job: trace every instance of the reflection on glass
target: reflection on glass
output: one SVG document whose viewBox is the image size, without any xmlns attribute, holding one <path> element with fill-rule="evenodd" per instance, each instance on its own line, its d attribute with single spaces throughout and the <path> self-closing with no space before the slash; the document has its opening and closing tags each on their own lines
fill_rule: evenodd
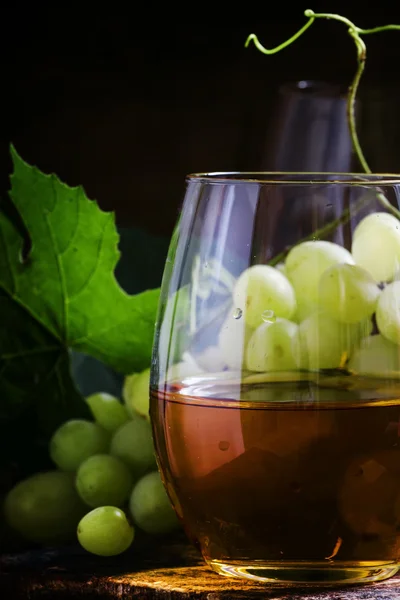
<svg viewBox="0 0 400 600">
<path fill-rule="evenodd" d="M 273 171 L 291 171 L 350 172 L 352 165 L 352 146 L 348 128 L 346 112 L 346 95 L 340 86 L 316 81 L 300 81 L 282 86 L 279 90 L 276 107 L 270 120 L 269 131 L 265 146 L 265 155 L 261 168 Z"/>
</svg>

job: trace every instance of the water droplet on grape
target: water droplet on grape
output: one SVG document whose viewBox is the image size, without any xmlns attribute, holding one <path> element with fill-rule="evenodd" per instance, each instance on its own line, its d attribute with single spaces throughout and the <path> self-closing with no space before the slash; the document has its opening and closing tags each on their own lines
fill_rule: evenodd
<svg viewBox="0 0 400 600">
<path fill-rule="evenodd" d="M 268 323 L 272 323 L 276 321 L 276 317 L 274 311 L 272 310 L 265 310 L 262 314 L 261 316 L 264 322 Z"/>
<path fill-rule="evenodd" d="M 242 309 L 238 308 L 236 308 L 233 313 L 233 318 L 236 319 L 240 319 L 243 313 Z"/>
<path fill-rule="evenodd" d="M 229 449 L 230 445 L 231 444 L 227 441 L 220 441 L 218 446 L 221 451 L 225 451 Z"/>
</svg>

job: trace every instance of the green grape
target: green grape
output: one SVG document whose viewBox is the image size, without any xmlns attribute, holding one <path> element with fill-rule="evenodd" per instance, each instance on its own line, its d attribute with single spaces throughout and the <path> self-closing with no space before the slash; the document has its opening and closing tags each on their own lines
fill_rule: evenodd
<svg viewBox="0 0 400 600">
<path fill-rule="evenodd" d="M 400 345 L 400 281 L 396 281 L 384 287 L 386 288 L 381 292 L 377 306 L 376 315 L 377 326 L 381 334 L 387 339 L 395 344 Z"/>
<path fill-rule="evenodd" d="M 400 358 L 398 346 L 388 341 L 381 335 L 372 335 L 362 339 L 360 345 L 354 350 L 349 361 L 348 369 L 362 375 L 380 375 L 396 371 L 400 371 Z"/>
<path fill-rule="evenodd" d="M 149 368 L 141 372 L 126 377 L 123 389 L 123 397 L 128 411 L 131 416 L 139 414 L 149 419 L 149 404 L 150 372 L 150 368 Z"/>
<path fill-rule="evenodd" d="M 235 309 L 242 311 L 246 324 L 254 329 L 264 321 L 262 316 L 265 311 L 272 311 L 276 317 L 290 318 L 294 313 L 296 309 L 296 298 L 291 284 L 285 275 L 277 269 L 266 265 L 254 265 L 243 272 L 238 279 L 234 287 L 233 296 Z"/>
<path fill-rule="evenodd" d="M 299 368 L 313 370 L 338 368 L 344 365 L 349 356 L 351 351 L 364 335 L 368 335 L 371 330 L 371 321 L 365 321 L 355 324 L 343 324 L 333 319 L 325 313 L 318 312 L 305 319 L 300 325 L 297 333 L 293 338 L 293 351 Z"/>
<path fill-rule="evenodd" d="M 106 454 L 98 454 L 90 457 L 81 464 L 76 475 L 76 488 L 81 498 L 86 504 L 92 508 L 107 505 L 122 506 L 129 496 L 133 485 L 133 477 L 128 467 L 119 459 Z"/>
<path fill-rule="evenodd" d="M 156 462 L 150 422 L 142 417 L 136 416 L 129 422 L 123 425 L 114 435 L 111 442 L 110 454 L 120 459 L 128 465 L 131 469 L 133 474 L 136 479 L 156 467 Z"/>
<path fill-rule="evenodd" d="M 96 422 L 108 432 L 112 433 L 122 425 L 129 420 L 129 415 L 125 406 L 115 397 L 107 393 L 98 393 L 88 396 L 86 400 L 90 408 Z"/>
<path fill-rule="evenodd" d="M 371 274 L 375 281 L 380 282 L 384 282 L 392 280 L 400 264 L 400 221 L 395 217 L 387 213 L 377 212 L 369 215 L 362 220 L 356 227 L 353 235 L 352 252 L 356 264 L 362 267 Z"/>
<path fill-rule="evenodd" d="M 356 323 L 372 315 L 374 311 L 380 292 L 379 288 L 367 271 L 355 265 L 347 264 L 337 264 L 326 270 L 321 276 L 319 286 L 319 305 L 332 317 L 343 323 Z"/>
<path fill-rule="evenodd" d="M 70 474 L 58 471 L 49 471 L 36 474 L 18 483 L 8 494 L 4 502 L 4 511 L 6 522 L 26 539 L 36 543 L 47 544 L 66 542 L 74 538 L 76 527 L 80 519 L 86 513 L 86 508 L 77 493 L 74 485 L 73 478 Z"/>
<path fill-rule="evenodd" d="M 247 369 L 255 371 L 279 371 L 292 370 L 296 369 L 296 362 L 293 353 L 293 337 L 297 334 L 298 326 L 294 323 L 285 319 L 278 319 L 272 323 L 264 323 L 257 328 L 251 337 L 248 344 L 246 353 L 247 363 Z"/>
<path fill-rule="evenodd" d="M 129 414 L 131 416 L 131 412 L 129 404 L 129 400 L 131 393 L 131 388 L 133 385 L 134 380 L 138 377 L 139 373 L 133 373 L 126 376 L 125 377 L 123 382 L 122 393 L 122 398 Z"/>
<path fill-rule="evenodd" d="M 302 310 L 302 317 L 308 314 L 317 306 L 319 298 L 319 282 L 322 275 L 329 267 L 339 263 L 354 264 L 353 256 L 344 248 L 331 242 L 316 240 L 301 243 L 291 249 L 286 258 L 286 274 L 293 286 L 296 294 L 297 302 Z"/>
<path fill-rule="evenodd" d="M 135 486 L 132 492 L 129 505 L 132 517 L 137 526 L 147 533 L 154 534 L 165 534 L 175 529 L 179 526 L 179 522 L 168 497 L 158 472 L 155 471 L 142 477 Z"/>
<path fill-rule="evenodd" d="M 372 228 L 372 232 L 374 228 L 378 228 L 382 226 L 388 226 L 395 227 L 399 225 L 398 219 L 389 213 L 381 212 L 375 212 L 368 215 L 361 220 L 357 225 L 353 233 L 353 241 L 362 234 L 367 234 L 371 232 L 371 226 Z"/>
<path fill-rule="evenodd" d="M 117 507 L 109 506 L 102 506 L 94 509 L 84 516 L 79 523 L 77 530 L 78 541 L 84 549 L 93 554 L 101 556 L 114 556 L 120 554 L 129 548 L 134 538 L 134 529 L 129 522 L 124 512 Z"/>
<path fill-rule="evenodd" d="M 225 363 L 230 369 L 237 370 L 242 369 L 245 358 L 246 347 L 253 331 L 245 322 L 242 318 L 235 318 L 234 310 L 232 309 L 222 326 L 219 333 L 218 342 L 218 346 Z"/>
<path fill-rule="evenodd" d="M 69 420 L 59 427 L 53 435 L 50 441 L 49 450 L 51 459 L 62 471 L 76 471 L 84 460 L 95 454 L 107 453 L 110 441 L 110 435 L 101 427 L 97 424 L 86 420 Z"/>
</svg>

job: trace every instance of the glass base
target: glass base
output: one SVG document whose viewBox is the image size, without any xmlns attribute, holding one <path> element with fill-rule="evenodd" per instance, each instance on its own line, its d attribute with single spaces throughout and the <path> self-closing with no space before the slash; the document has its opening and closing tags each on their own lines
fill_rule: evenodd
<svg viewBox="0 0 400 600">
<path fill-rule="evenodd" d="M 382 581 L 395 575 L 400 570 L 400 563 L 392 561 L 381 562 L 377 561 L 365 561 L 361 562 L 339 561 L 328 565 L 323 562 L 274 562 L 252 561 L 247 564 L 239 561 L 229 562 L 223 562 L 212 560 L 206 562 L 218 574 L 229 577 L 237 577 L 275 585 L 294 586 L 300 587 L 305 586 L 325 587 L 333 586 L 361 584 Z"/>
</svg>

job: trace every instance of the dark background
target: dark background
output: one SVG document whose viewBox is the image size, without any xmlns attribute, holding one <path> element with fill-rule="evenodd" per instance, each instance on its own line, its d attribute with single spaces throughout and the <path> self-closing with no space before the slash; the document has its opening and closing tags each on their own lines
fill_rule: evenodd
<svg viewBox="0 0 400 600">
<path fill-rule="evenodd" d="M 47 172 L 55 172 L 70 185 L 82 184 L 90 197 L 97 199 L 104 209 L 115 209 L 119 225 L 135 226 L 155 235 L 169 236 L 182 200 L 185 173 L 197 171 L 230 170 L 255 170 L 269 167 L 264 154 L 278 102 L 278 88 L 282 83 L 304 79 L 320 79 L 347 85 L 355 69 L 355 48 L 343 25 L 319 20 L 293 47 L 271 57 L 263 56 L 252 47 L 246 50 L 243 43 L 249 33 L 256 32 L 267 47 L 275 46 L 292 35 L 305 21 L 303 14 L 306 4 L 281 2 L 275 7 L 245 3 L 234 5 L 182 5 L 182 12 L 176 13 L 176 6 L 163 5 L 163 13 L 156 4 L 108 4 L 102 9 L 98 4 L 90 12 L 83 3 L 78 9 L 66 4 L 3 4 L 0 36 L 1 78 L 0 163 L 0 185 L 3 192 L 7 187 L 10 167 L 8 147 L 12 141 L 23 158 Z M 400 97 L 394 86 L 400 81 L 400 32 L 387 32 L 366 38 L 369 56 L 361 93 L 367 98 L 374 98 L 362 131 L 372 155 L 371 167 L 377 171 L 400 171 L 400 118 L 396 120 Z M 398 2 L 365 4 L 315 2 L 312 10 L 337 12 L 354 20 L 360 27 L 371 27 L 391 22 L 400 24 L 400 8 Z"/>
</svg>

